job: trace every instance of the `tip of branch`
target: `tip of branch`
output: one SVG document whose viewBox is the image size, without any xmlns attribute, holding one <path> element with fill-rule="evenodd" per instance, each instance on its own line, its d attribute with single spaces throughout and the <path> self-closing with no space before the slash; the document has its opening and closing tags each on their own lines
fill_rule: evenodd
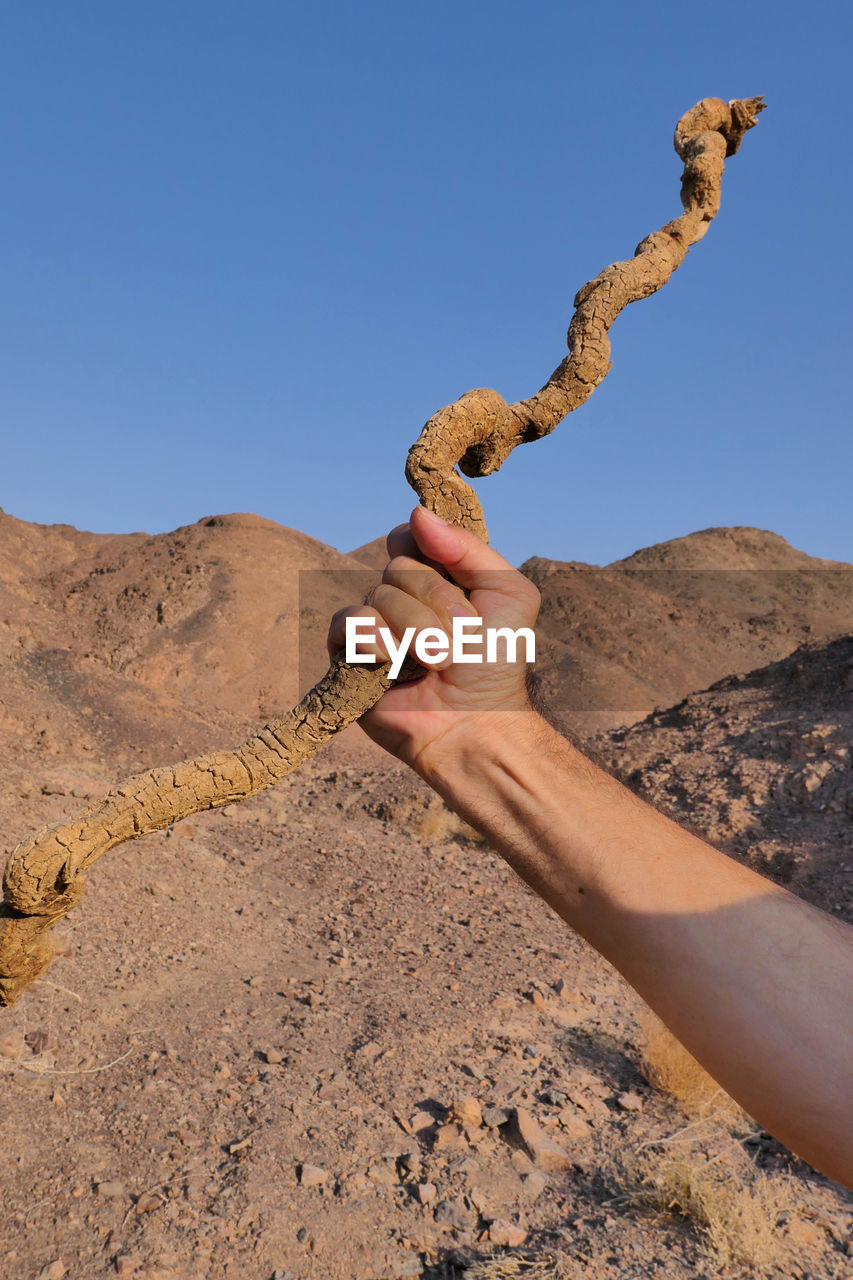
<svg viewBox="0 0 853 1280">
<path fill-rule="evenodd" d="M 751 98 L 731 100 L 728 105 L 731 113 L 731 127 L 726 131 L 727 147 L 727 156 L 735 154 L 739 147 L 745 133 L 757 124 L 759 114 L 767 107 L 762 94 Z"/>
</svg>

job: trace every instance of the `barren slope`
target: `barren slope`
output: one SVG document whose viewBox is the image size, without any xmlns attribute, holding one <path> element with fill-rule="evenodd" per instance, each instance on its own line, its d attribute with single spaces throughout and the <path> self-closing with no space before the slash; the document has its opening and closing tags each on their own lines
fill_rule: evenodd
<svg viewBox="0 0 853 1280">
<path fill-rule="evenodd" d="M 90 749 L 120 760 L 126 747 L 152 752 L 159 760 L 228 741 L 250 726 L 290 707 L 326 658 L 322 642 L 331 609 L 363 587 L 369 572 L 353 560 L 303 534 L 252 515 L 213 516 L 165 535 L 92 535 L 64 526 L 38 526 L 0 513 L 0 656 L 4 674 L 0 726 L 10 744 L 60 751 L 65 743 L 89 741 Z M 312 641 L 300 686 L 297 635 L 301 586 L 305 634 Z"/>
<path fill-rule="evenodd" d="M 541 702 L 582 736 L 597 730 L 633 723 L 655 709 L 668 705 L 730 673 L 743 672 L 784 657 L 805 641 L 826 639 L 853 632 L 853 566 L 812 557 L 798 551 L 777 535 L 752 528 L 723 528 L 703 531 L 648 548 L 604 568 L 533 558 L 522 569 L 540 588 L 543 599 L 537 642 L 536 682 Z"/>
<path fill-rule="evenodd" d="M 749 1189 L 758 1174 L 768 1174 L 774 1206 L 739 1226 L 739 1209 L 750 1204 L 747 1189 L 719 1225 L 749 1250 L 749 1222 L 763 1223 L 766 1238 L 753 1264 L 742 1263 L 722 1273 L 746 1277 L 842 1280 L 849 1274 L 850 1200 L 746 1121 L 688 1117 L 646 1082 L 638 1067 L 638 1000 L 606 964 L 527 891 L 486 848 L 470 840 L 415 777 L 393 767 L 329 769 L 319 758 L 259 798 L 123 847 L 94 869 L 83 906 L 62 925 L 65 956 L 2 1020 L 7 1259 L 17 1276 L 133 1274 L 138 1280 L 498 1280 L 516 1274 L 568 1280 L 689 1280 L 719 1273 L 720 1260 L 690 1220 L 642 1209 L 642 1174 L 655 1175 L 673 1154 Z M 651 794 L 668 798 L 744 850 L 750 825 L 771 868 L 788 875 L 777 854 L 791 822 L 794 868 L 829 841 L 832 875 L 806 880 L 814 896 L 836 906 L 836 876 L 850 791 L 849 641 L 838 642 L 687 700 L 683 706 L 604 742 L 624 766 L 639 769 Z M 510 1116 L 521 1107 L 557 1147 L 564 1168 L 541 1168 L 520 1145 Z M 69 766 L 37 797 L 43 816 L 67 815 L 77 803 L 70 787 L 92 784 Z"/>
</svg>

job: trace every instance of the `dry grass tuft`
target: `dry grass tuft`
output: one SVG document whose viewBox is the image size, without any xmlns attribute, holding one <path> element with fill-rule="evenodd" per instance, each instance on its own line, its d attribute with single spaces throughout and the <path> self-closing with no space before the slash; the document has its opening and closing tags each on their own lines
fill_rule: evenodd
<svg viewBox="0 0 853 1280">
<path fill-rule="evenodd" d="M 488 843 L 483 836 L 440 801 L 436 800 L 429 805 L 417 828 L 417 833 L 422 839 L 438 843 L 446 843 L 452 841 L 483 844 Z"/>
<path fill-rule="evenodd" d="M 631 1197 L 635 1202 L 669 1214 L 677 1214 L 689 1220 L 702 1236 L 706 1255 L 720 1268 L 736 1264 L 752 1267 L 760 1274 L 781 1267 L 790 1255 L 776 1228 L 790 1216 L 797 1216 L 797 1199 L 789 1180 L 760 1173 L 744 1178 L 729 1170 L 723 1170 L 694 1150 L 661 1162 L 645 1175 Z"/>
<path fill-rule="evenodd" d="M 687 1114 L 709 1116 L 730 1122 L 742 1119 L 744 1114 L 738 1105 L 707 1072 L 655 1015 L 646 1009 L 640 1020 L 640 1047 L 642 1072 L 651 1085 L 674 1098 Z"/>
<path fill-rule="evenodd" d="M 712 1160 L 696 1144 L 716 1135 L 731 1144 L 731 1125 L 750 1125 L 741 1108 L 713 1079 L 657 1017 L 647 1010 L 640 1018 L 641 1065 L 648 1082 L 674 1099 L 691 1120 L 674 1134 L 642 1144 L 638 1151 L 654 1147 L 659 1151 L 653 1162 L 647 1156 L 629 1170 L 627 1199 L 664 1213 L 682 1216 L 700 1233 L 705 1257 L 717 1270 L 736 1265 L 752 1268 L 756 1275 L 777 1274 L 791 1257 L 778 1229 L 789 1217 L 797 1217 L 798 1197 L 790 1180 L 719 1163 L 727 1151 L 724 1146 Z"/>
<path fill-rule="evenodd" d="M 567 1259 L 561 1259 L 550 1253 L 544 1254 L 521 1253 L 496 1254 L 479 1260 L 466 1267 L 463 1273 L 465 1280 L 547 1280 L 570 1280 Z"/>
</svg>

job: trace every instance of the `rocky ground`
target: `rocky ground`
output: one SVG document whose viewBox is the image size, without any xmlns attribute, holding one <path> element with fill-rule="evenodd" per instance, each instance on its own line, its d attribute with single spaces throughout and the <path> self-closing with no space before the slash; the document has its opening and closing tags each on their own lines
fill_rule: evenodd
<svg viewBox="0 0 853 1280">
<path fill-rule="evenodd" d="M 92 869 L 83 904 L 62 924 L 62 956 L 13 1009 L 0 1013 L 0 1068 L 4 1098 L 0 1275 L 18 1278 L 129 1275 L 145 1280 L 326 1280 L 405 1276 L 478 1280 L 512 1277 L 774 1276 L 839 1280 L 853 1272 L 850 1197 L 792 1156 L 719 1097 L 674 1099 L 660 1089 L 642 1003 L 618 976 L 516 880 L 499 859 L 420 785 L 351 734 L 269 793 L 115 851 Z M 600 734 L 592 746 L 629 784 L 821 905 L 851 920 L 850 852 L 853 641 L 833 638 L 852 600 L 835 600 L 833 617 L 801 596 L 802 615 L 754 674 L 732 676 L 633 726 Z M 179 666 L 164 676 L 144 627 L 109 631 L 107 604 L 77 609 L 67 628 L 35 559 L 28 568 L 19 547 L 5 569 L 7 631 L 2 814 L 7 848 L 35 827 L 86 807 L 121 773 L 240 734 L 239 705 L 220 711 L 195 670 Z M 205 620 L 183 618 L 201 652 L 209 624 L 218 628 L 220 649 L 238 645 L 227 618 L 244 619 L 239 574 L 225 557 L 229 609 L 216 615 L 213 586 Z M 151 600 L 149 630 L 157 628 L 156 571 L 125 563 L 120 590 L 142 583 Z M 99 543 L 88 590 L 102 590 L 114 551 Z M 244 691 L 264 678 L 259 656 L 243 655 Z M 802 626 L 818 629 L 817 642 L 792 656 Z M 184 546 L 229 531 L 186 533 Z M 76 530 L 61 536 L 80 564 Z M 772 627 L 752 621 L 763 645 Z M 120 738 L 125 700 L 131 732 Z"/>
</svg>

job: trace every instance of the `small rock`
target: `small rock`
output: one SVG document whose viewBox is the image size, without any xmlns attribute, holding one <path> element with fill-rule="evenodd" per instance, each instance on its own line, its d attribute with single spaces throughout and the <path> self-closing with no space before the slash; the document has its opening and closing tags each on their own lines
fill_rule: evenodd
<svg viewBox="0 0 853 1280">
<path fill-rule="evenodd" d="M 68 1274 L 68 1268 L 64 1261 L 60 1258 L 48 1263 L 38 1274 L 37 1280 L 61 1280 Z"/>
<path fill-rule="evenodd" d="M 644 1105 L 642 1096 L 634 1091 L 629 1091 L 618 1094 L 617 1103 L 622 1110 L 629 1112 L 637 1112 L 641 1111 Z"/>
<path fill-rule="evenodd" d="M 577 1142 L 588 1140 L 591 1136 L 592 1131 L 588 1123 L 572 1108 L 567 1108 L 559 1113 L 558 1121 L 566 1136 Z"/>
<path fill-rule="evenodd" d="M 126 1254 L 118 1254 L 115 1258 L 115 1268 L 118 1275 L 123 1276 L 133 1275 L 138 1269 L 140 1262 L 140 1258 Z"/>
<path fill-rule="evenodd" d="M 138 1215 L 154 1212 L 164 1204 L 163 1198 L 155 1192 L 145 1192 L 140 1195 L 136 1201 L 135 1210 Z"/>
<path fill-rule="evenodd" d="M 522 1148 L 518 1148 L 512 1151 L 510 1158 L 510 1163 L 517 1173 L 522 1177 L 528 1175 L 535 1167 L 529 1155 Z"/>
<path fill-rule="evenodd" d="M 278 1065 L 282 1063 L 284 1059 L 284 1055 L 280 1050 L 273 1048 L 267 1048 L 263 1053 L 264 1058 L 267 1063 L 271 1065 Z"/>
<path fill-rule="evenodd" d="M 423 1205 L 427 1205 L 435 1201 L 437 1194 L 437 1188 L 433 1183 L 429 1182 L 417 1184 L 416 1193 L 418 1201 Z"/>
<path fill-rule="evenodd" d="M 488 1235 L 489 1240 L 496 1245 L 508 1247 L 516 1247 L 524 1243 L 527 1237 L 527 1232 L 519 1226 L 505 1220 L 496 1220 L 490 1225 Z"/>
<path fill-rule="evenodd" d="M 116 1180 L 106 1180 L 108 1181 L 99 1182 L 96 1187 L 96 1192 L 99 1196 L 107 1198 L 119 1198 L 124 1197 L 126 1193 L 124 1184 L 120 1181 Z"/>
<path fill-rule="evenodd" d="M 462 1136 L 461 1131 L 457 1125 L 449 1123 L 438 1127 L 435 1134 L 434 1145 L 435 1149 L 442 1149 L 452 1147 L 458 1145 L 461 1141 Z"/>
<path fill-rule="evenodd" d="M 408 1152 L 401 1155 L 399 1161 L 400 1167 L 402 1172 L 416 1178 L 420 1175 L 422 1168 L 422 1161 L 418 1152 Z"/>
<path fill-rule="evenodd" d="M 504 1108 L 497 1106 L 486 1106 L 482 1112 L 482 1119 L 484 1124 L 490 1128 L 497 1128 L 507 1123 L 511 1118 L 511 1112 Z"/>
<path fill-rule="evenodd" d="M 409 1123 L 409 1129 L 411 1133 L 418 1133 L 433 1126 L 436 1122 L 435 1118 L 431 1113 L 424 1111 L 417 1111 L 412 1117 Z"/>
<path fill-rule="evenodd" d="M 24 1038 L 34 1055 L 50 1052 L 57 1048 L 57 1042 L 48 1031 L 41 1029 L 37 1029 L 25 1034 Z"/>
<path fill-rule="evenodd" d="M 474 1097 L 463 1097 L 455 1101 L 452 1108 L 452 1113 L 455 1120 L 463 1126 L 468 1125 L 479 1127 L 483 1122 L 483 1114 L 480 1102 Z"/>
<path fill-rule="evenodd" d="M 545 1173 L 539 1169 L 535 1169 L 528 1174 L 523 1176 L 522 1180 L 525 1197 L 531 1200 L 535 1200 L 544 1191 L 548 1184 L 548 1179 Z"/>
<path fill-rule="evenodd" d="M 423 1265 L 419 1256 L 416 1254 L 408 1253 L 391 1262 L 391 1274 L 395 1279 L 415 1276 L 419 1276 L 423 1274 Z"/>
<path fill-rule="evenodd" d="M 252 1146 L 254 1141 L 250 1135 L 242 1139 L 236 1140 L 228 1145 L 227 1149 L 229 1154 L 236 1154 Z"/>
<path fill-rule="evenodd" d="M 446 1199 L 438 1203 L 434 1212 L 434 1220 L 439 1224 L 457 1230 L 464 1230 L 472 1224 L 473 1215 L 461 1199 Z"/>
<path fill-rule="evenodd" d="M 546 1010 L 546 1002 L 541 992 L 534 988 L 530 993 L 530 1000 L 534 1007 L 541 1012 Z"/>
<path fill-rule="evenodd" d="M 545 1089 L 542 1093 L 542 1099 L 545 1103 L 559 1108 L 563 1108 L 567 1105 L 568 1099 L 567 1094 L 558 1088 L 551 1087 Z"/>
<path fill-rule="evenodd" d="M 565 1151 L 557 1144 L 545 1136 L 541 1128 L 531 1114 L 523 1108 L 516 1108 L 513 1119 L 515 1134 L 520 1141 L 523 1148 L 537 1167 L 548 1173 L 568 1169 L 571 1165 L 571 1161 Z"/>
<path fill-rule="evenodd" d="M 397 1175 L 393 1166 L 387 1163 L 378 1163 L 369 1167 L 367 1171 L 368 1178 L 373 1182 L 388 1186 L 395 1185 L 398 1181 Z"/>
<path fill-rule="evenodd" d="M 0 1056 L 10 1059 L 19 1059 L 27 1052 L 28 1046 L 22 1033 L 18 1031 L 14 1031 L 0 1035 Z"/>
<path fill-rule="evenodd" d="M 603 1098 L 591 1089 L 582 1089 L 571 1087 L 566 1090 L 569 1099 L 575 1106 L 592 1116 L 611 1117 L 611 1112 Z"/>
<path fill-rule="evenodd" d="M 320 1186 L 326 1182 L 328 1177 L 327 1172 L 324 1168 L 310 1164 L 302 1164 L 298 1168 L 298 1176 L 300 1185 L 308 1187 Z"/>
<path fill-rule="evenodd" d="M 494 1207 L 493 1201 L 489 1190 L 480 1186 L 474 1186 L 468 1193 L 468 1198 L 486 1222 L 491 1222 L 499 1216 Z"/>
</svg>

